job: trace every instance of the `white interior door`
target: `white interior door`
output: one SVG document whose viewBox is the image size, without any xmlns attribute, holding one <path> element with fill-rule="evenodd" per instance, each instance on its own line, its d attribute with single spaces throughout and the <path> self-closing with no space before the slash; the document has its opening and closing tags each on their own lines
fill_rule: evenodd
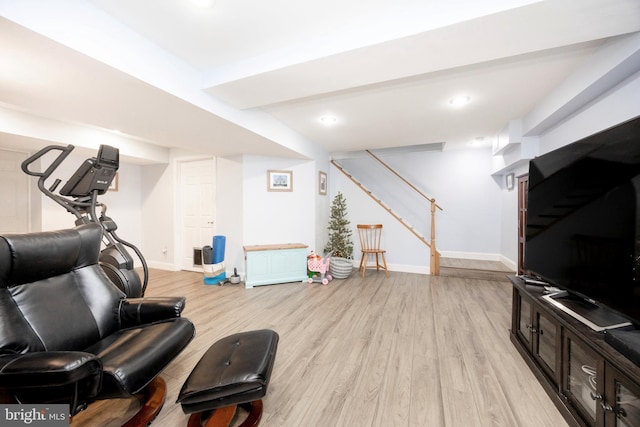
<svg viewBox="0 0 640 427">
<path fill-rule="evenodd" d="M 193 249 L 212 244 L 212 239 L 215 232 L 214 218 L 215 214 L 215 163 L 213 159 L 182 162 L 180 168 L 180 182 L 182 233 L 182 243 L 181 270 L 201 271 L 200 267 L 194 266 Z"/>
<path fill-rule="evenodd" d="M 29 185 L 28 181 L 29 177 L 21 169 L 21 164 L 27 157 L 26 153 L 4 150 L 0 150 L 0 233 L 12 232 L 23 233 L 29 231 Z"/>
</svg>

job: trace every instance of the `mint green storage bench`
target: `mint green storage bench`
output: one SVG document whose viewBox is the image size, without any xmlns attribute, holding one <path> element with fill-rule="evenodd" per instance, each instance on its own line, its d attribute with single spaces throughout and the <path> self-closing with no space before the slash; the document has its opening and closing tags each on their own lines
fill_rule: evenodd
<svg viewBox="0 0 640 427">
<path fill-rule="evenodd" d="M 243 247 L 245 255 L 245 270 L 246 274 L 245 283 L 245 288 L 251 288 L 258 286 L 292 282 L 301 282 L 307 280 L 307 265 L 306 261 L 308 253 L 308 246 L 300 243 L 290 243 L 286 244 L 256 245 Z"/>
</svg>

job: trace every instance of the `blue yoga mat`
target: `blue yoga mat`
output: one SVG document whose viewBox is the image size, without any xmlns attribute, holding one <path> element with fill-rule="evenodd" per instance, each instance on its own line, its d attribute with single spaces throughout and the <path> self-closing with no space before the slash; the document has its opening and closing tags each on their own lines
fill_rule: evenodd
<svg viewBox="0 0 640 427">
<path fill-rule="evenodd" d="M 213 236 L 213 240 L 212 244 L 213 250 L 213 265 L 224 261 L 224 256 L 226 240 L 226 237 L 221 235 Z"/>
<path fill-rule="evenodd" d="M 212 249 L 212 256 L 210 261 L 210 265 L 204 265 L 205 272 L 204 281 L 205 284 L 218 284 L 226 280 L 226 273 L 224 270 L 224 263 L 223 265 L 226 240 L 225 236 L 218 235 L 213 237 L 211 251 Z M 218 271 L 223 270 L 221 273 L 214 277 L 207 276 L 207 266 L 212 271 Z"/>
</svg>

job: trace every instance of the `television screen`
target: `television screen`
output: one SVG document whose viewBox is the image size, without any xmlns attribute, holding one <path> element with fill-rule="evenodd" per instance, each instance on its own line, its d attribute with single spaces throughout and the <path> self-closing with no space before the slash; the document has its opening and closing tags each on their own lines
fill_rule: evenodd
<svg viewBox="0 0 640 427">
<path fill-rule="evenodd" d="M 637 118 L 538 157 L 530 162 L 524 266 L 527 271 L 558 287 L 610 308 L 640 323 L 640 205 L 640 118 Z"/>
</svg>

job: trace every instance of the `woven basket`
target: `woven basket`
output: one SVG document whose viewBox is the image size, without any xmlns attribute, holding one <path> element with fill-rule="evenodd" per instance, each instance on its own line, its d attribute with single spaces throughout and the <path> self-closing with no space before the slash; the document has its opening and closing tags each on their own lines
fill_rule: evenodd
<svg viewBox="0 0 640 427">
<path fill-rule="evenodd" d="M 338 279 L 344 279 L 348 277 L 353 270 L 353 264 L 351 259 L 344 258 L 338 257 L 332 257 L 330 261 L 329 272 L 333 278 Z"/>
</svg>

